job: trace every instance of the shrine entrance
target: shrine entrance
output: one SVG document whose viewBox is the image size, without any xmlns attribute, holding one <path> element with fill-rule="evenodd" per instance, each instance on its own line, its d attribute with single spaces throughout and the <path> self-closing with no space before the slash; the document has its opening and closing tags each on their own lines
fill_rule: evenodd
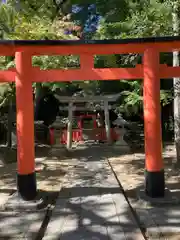
<svg viewBox="0 0 180 240">
<path fill-rule="evenodd" d="M 164 167 L 162 156 L 161 124 L 160 117 L 160 78 L 171 78 L 180 76 L 180 67 L 169 67 L 165 65 L 161 65 L 159 61 L 159 52 L 170 52 L 180 49 L 180 37 L 176 37 L 165 37 L 134 39 L 89 41 L 90 42 L 76 41 L 46 40 L 4 40 L 0 41 L 0 54 L 3 56 L 15 56 L 15 60 L 16 68 L 3 71 L 0 71 L 0 78 L 1 82 L 16 82 L 16 88 L 17 124 L 17 143 L 18 147 L 17 152 L 18 157 L 17 168 L 17 184 L 18 190 L 23 199 L 30 200 L 36 199 L 37 191 L 35 168 L 34 139 L 34 130 L 33 97 L 32 82 L 80 81 L 89 80 L 94 81 L 98 80 L 143 79 L 144 108 L 145 136 L 145 186 L 146 194 L 151 197 L 163 197 L 165 192 Z M 32 66 L 32 56 L 43 55 L 80 55 L 80 69 L 61 69 L 41 70 L 40 68 Z M 121 54 L 127 54 L 129 53 L 139 53 L 143 55 L 143 64 L 138 65 L 133 68 L 94 68 L 94 55 Z"/>
<path fill-rule="evenodd" d="M 61 103 L 68 103 L 68 106 L 64 107 L 60 107 L 60 111 L 65 111 L 64 110 L 68 111 L 68 122 L 66 128 L 59 132 L 59 136 L 55 135 L 60 139 L 57 141 L 55 139 L 54 129 L 51 129 L 50 133 L 51 145 L 59 142 L 66 145 L 69 150 L 72 146 L 72 142 L 88 141 L 103 141 L 111 144 L 111 142 L 117 140 L 118 138 L 117 134 L 113 130 L 111 127 L 110 120 L 109 111 L 111 107 L 110 103 L 114 102 L 119 98 L 120 94 L 108 95 L 100 96 L 78 97 L 63 97 L 56 94 L 55 96 L 59 101 Z M 103 125 L 98 127 L 98 120 L 95 107 L 88 108 L 86 107 L 77 107 L 75 103 L 86 103 L 84 102 L 93 103 L 101 103 L 100 109 L 98 109 L 104 113 Z M 75 111 L 81 112 L 80 116 L 75 116 Z M 84 113 L 88 111 L 90 113 Z"/>
</svg>

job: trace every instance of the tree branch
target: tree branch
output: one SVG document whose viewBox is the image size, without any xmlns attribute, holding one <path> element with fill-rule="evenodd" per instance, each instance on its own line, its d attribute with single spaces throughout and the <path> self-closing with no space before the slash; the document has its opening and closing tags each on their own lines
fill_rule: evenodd
<svg viewBox="0 0 180 240">
<path fill-rule="evenodd" d="M 63 7 L 63 3 L 64 4 L 69 0 L 61 0 L 58 4 L 56 0 L 53 0 L 53 2 L 56 7 L 56 11 L 58 14 L 59 10 Z"/>
</svg>

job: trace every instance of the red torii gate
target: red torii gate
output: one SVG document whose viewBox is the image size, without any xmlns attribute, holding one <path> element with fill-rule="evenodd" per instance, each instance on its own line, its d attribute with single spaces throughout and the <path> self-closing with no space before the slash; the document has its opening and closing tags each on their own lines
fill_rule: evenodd
<svg viewBox="0 0 180 240">
<path fill-rule="evenodd" d="M 0 71 L 0 82 L 16 82 L 17 124 L 18 156 L 18 165 L 17 184 L 18 190 L 23 199 L 30 200 L 34 200 L 37 194 L 35 171 L 34 136 L 33 96 L 32 82 L 49 82 L 83 80 L 108 80 L 131 79 L 144 79 L 144 110 L 145 132 L 145 151 L 146 157 L 145 161 L 146 169 L 145 186 L 146 194 L 151 197 L 163 197 L 165 188 L 164 171 L 162 156 L 161 124 L 160 117 L 160 78 L 180 77 L 180 67 L 169 67 L 165 65 L 160 65 L 159 60 L 159 52 L 168 52 L 180 49 L 180 37 L 160 37 L 158 38 L 130 39 L 120 40 L 105 40 L 84 42 L 80 41 L 42 40 L 33 41 L 29 40 L 8 40 L 0 41 L 0 55 L 5 56 L 15 56 L 16 68 L 3 71 Z M 80 69 L 68 70 L 42 70 L 32 66 L 32 56 L 37 55 L 66 55 L 73 54 L 80 55 L 81 65 Z M 118 54 L 122 53 L 140 53 L 144 54 L 142 65 L 138 65 L 134 68 L 116 68 L 94 69 L 94 54 Z"/>
</svg>

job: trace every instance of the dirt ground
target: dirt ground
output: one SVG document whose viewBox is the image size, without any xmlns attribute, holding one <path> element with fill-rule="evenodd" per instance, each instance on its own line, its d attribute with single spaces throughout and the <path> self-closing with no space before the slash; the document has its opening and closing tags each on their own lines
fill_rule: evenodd
<svg viewBox="0 0 180 240">
<path fill-rule="evenodd" d="M 38 189 L 44 191 L 52 193 L 57 192 L 61 189 L 61 184 L 68 169 L 68 165 L 62 161 L 66 158 L 62 151 L 61 156 L 62 157 L 58 157 L 58 154 L 53 154 L 50 148 L 45 147 L 41 147 L 36 150 L 36 167 L 37 187 Z M 0 205 L 4 204 L 7 200 L 8 196 L 17 190 L 16 184 L 16 172 L 17 166 L 15 162 L 9 161 L 16 158 L 16 150 L 8 151 L 4 148 L 5 149 L 1 149 L 0 156 Z"/>
<path fill-rule="evenodd" d="M 143 206 L 138 197 L 138 191 L 143 188 L 144 182 L 144 177 L 145 155 L 142 153 L 136 153 L 132 154 L 109 156 L 109 161 L 126 194 L 128 198 L 130 203 L 137 215 L 140 221 L 146 235 L 147 239 L 156 240 L 176 240 L 174 239 L 180 240 L 179 205 L 175 205 L 171 204 L 166 206 L 155 207 L 147 206 L 148 207 Z M 180 199 L 180 171 L 179 167 L 175 163 L 176 155 L 175 148 L 172 144 L 167 146 L 163 150 L 163 155 L 165 171 L 165 180 L 166 186 L 177 199 Z"/>
<path fill-rule="evenodd" d="M 142 153 L 135 153 L 109 157 L 109 160 L 113 167 L 113 168 L 117 175 L 124 189 L 131 198 L 131 194 L 133 194 L 133 191 L 144 184 L 144 180 L 145 158 L 145 154 L 141 152 Z M 163 156 L 165 171 L 166 186 L 173 191 L 174 191 L 178 190 L 180 182 L 180 170 L 178 166 L 177 166 L 175 162 L 176 154 L 174 145 L 170 144 L 163 148 Z"/>
<path fill-rule="evenodd" d="M 67 154 L 62 150 L 59 155 L 59 158 L 57 153 L 52 153 L 51 149 L 46 147 L 39 147 L 36 151 L 36 169 L 38 188 L 47 191 L 59 191 L 61 183 L 66 172 L 68 168 L 67 164 L 62 160 L 67 158 Z M 124 189 L 127 193 L 129 197 L 135 197 L 136 192 L 135 191 L 138 187 L 142 186 L 144 182 L 144 173 L 145 155 L 142 153 L 137 153 L 122 155 L 116 152 L 116 153 L 109 156 L 109 160 L 121 183 Z M 16 164 L 14 159 L 16 155 L 16 151 L 8 152 L 4 149 L 1 149 L 0 154 L 0 194 L 11 194 L 16 188 Z M 173 191 L 175 191 L 180 195 L 178 191 L 180 181 L 179 168 L 174 166 L 175 158 L 175 149 L 173 145 L 168 145 L 164 150 L 163 154 L 165 166 L 166 186 Z M 9 160 L 13 159 L 12 162 Z"/>
</svg>

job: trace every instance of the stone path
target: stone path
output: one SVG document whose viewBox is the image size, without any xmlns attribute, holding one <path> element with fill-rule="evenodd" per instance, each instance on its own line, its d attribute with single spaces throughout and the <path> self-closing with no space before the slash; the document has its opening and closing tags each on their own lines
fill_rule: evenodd
<svg viewBox="0 0 180 240">
<path fill-rule="evenodd" d="M 52 157 L 52 155 L 48 154 L 48 149 L 39 148 L 40 154 L 44 157 L 37 156 L 36 160 L 37 180 L 38 189 L 44 192 L 45 197 L 42 206 L 41 204 L 42 209 L 37 211 L 36 207 L 33 207 L 33 203 L 28 202 L 18 205 L 17 201 L 14 205 L 13 201 L 17 198 L 13 198 L 15 194 L 11 195 L 12 193 L 16 191 L 16 163 L 6 164 L 1 163 L 0 166 L 0 240 L 11 240 L 9 239 L 18 240 L 35 240 L 43 225 L 43 222 L 47 214 L 47 210 L 53 201 L 54 197 L 61 188 L 61 184 L 65 178 L 65 174 L 68 169 L 67 165 L 63 163 L 63 156 L 61 152 L 61 158 L 57 157 Z M 48 207 L 44 208 L 44 205 Z M 0 158 L 1 161 L 1 155 Z"/>
<path fill-rule="evenodd" d="M 144 239 L 136 222 L 132 214 L 128 204 L 109 166 L 106 158 L 101 157 L 103 148 L 100 148 L 93 147 L 88 149 L 77 150 L 72 154 L 73 158 L 65 161 L 67 161 L 72 167 L 68 174 L 65 182 L 60 192 L 45 233 L 43 240 L 90 240 L 107 240 L 105 239 L 114 240 L 139 240 Z"/>
</svg>

